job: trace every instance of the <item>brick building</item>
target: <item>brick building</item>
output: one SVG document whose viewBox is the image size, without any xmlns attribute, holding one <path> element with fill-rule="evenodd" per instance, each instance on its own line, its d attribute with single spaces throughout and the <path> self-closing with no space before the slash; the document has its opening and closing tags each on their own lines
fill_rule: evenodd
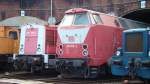
<svg viewBox="0 0 150 84">
<path fill-rule="evenodd" d="M 79 7 L 91 9 L 93 10 L 102 12 L 107 13 L 113 14 L 119 16 L 120 16 L 130 11 L 135 10 L 140 8 L 141 4 L 140 5 L 140 0 L 52 0 L 53 5 L 53 16 L 59 21 L 63 16 L 65 11 L 71 8 Z M 49 16 L 50 18 L 51 10 L 51 0 L 0 0 L 0 20 L 2 20 L 10 17 L 19 16 L 20 14 L 20 10 L 24 10 L 26 16 L 34 16 L 40 18 L 44 20 L 48 20 Z M 146 0 L 146 7 L 149 8 L 150 8 L 150 0 Z"/>
</svg>

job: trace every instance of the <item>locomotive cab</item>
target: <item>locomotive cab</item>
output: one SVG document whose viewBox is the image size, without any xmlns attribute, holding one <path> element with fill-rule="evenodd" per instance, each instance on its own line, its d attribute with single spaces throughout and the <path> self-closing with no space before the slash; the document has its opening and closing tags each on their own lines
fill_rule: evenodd
<svg viewBox="0 0 150 84">
<path fill-rule="evenodd" d="M 120 48 L 112 58 L 112 64 L 111 69 L 112 67 L 112 73 L 113 75 L 124 76 L 128 75 L 132 77 L 138 76 L 143 78 L 147 78 L 150 79 L 150 56 L 149 52 L 150 46 L 149 44 L 150 40 L 150 29 L 144 28 L 139 28 L 137 29 L 133 29 L 125 30 L 123 33 L 123 42 L 122 49 Z"/>
</svg>

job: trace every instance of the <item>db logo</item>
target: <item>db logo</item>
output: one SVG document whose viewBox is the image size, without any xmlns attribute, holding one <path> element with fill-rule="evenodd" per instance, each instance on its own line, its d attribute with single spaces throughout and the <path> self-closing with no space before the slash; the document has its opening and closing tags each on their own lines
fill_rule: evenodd
<svg viewBox="0 0 150 84">
<path fill-rule="evenodd" d="M 73 36 L 69 36 L 68 39 L 68 41 L 73 42 L 75 41 L 75 37 Z"/>
</svg>

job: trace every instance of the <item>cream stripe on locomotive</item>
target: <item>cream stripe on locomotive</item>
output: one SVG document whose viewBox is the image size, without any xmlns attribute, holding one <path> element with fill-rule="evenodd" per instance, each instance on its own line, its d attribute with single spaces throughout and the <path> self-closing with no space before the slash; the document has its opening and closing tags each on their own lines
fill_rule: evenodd
<svg viewBox="0 0 150 84">
<path fill-rule="evenodd" d="M 25 25 L 27 26 L 22 26 L 21 29 L 20 41 L 19 54 L 24 54 L 24 48 L 25 36 L 25 32 L 29 25 Z"/>
<path fill-rule="evenodd" d="M 58 33 L 60 37 L 62 43 L 65 44 L 70 44 L 74 43 L 78 44 L 83 43 L 88 33 L 89 29 L 90 28 L 86 28 L 74 29 L 70 29 L 72 30 L 62 28 L 58 28 Z"/>
<path fill-rule="evenodd" d="M 40 25 L 39 24 L 37 28 L 39 28 L 38 35 L 37 49 L 40 47 L 40 50 L 37 50 L 36 53 L 37 54 L 44 54 L 45 52 L 45 27 Z M 39 45 L 40 45 L 41 46 L 39 46 Z"/>
</svg>

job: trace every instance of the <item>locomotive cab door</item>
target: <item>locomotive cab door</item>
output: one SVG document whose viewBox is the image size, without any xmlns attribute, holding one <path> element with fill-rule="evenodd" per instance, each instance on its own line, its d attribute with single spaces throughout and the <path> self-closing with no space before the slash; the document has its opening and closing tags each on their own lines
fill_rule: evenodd
<svg viewBox="0 0 150 84">
<path fill-rule="evenodd" d="M 38 35 L 38 29 L 36 28 L 31 28 L 26 30 L 25 39 L 25 48 L 24 52 L 27 54 L 35 54 L 36 52 L 37 47 Z"/>
</svg>

